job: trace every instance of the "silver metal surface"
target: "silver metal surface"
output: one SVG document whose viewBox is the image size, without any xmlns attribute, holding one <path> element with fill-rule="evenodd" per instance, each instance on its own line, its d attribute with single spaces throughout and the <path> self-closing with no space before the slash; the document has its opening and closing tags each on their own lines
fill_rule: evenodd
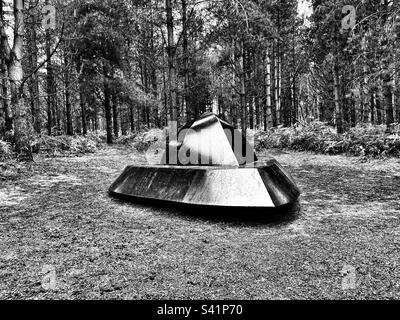
<svg viewBox="0 0 400 320">
<path fill-rule="evenodd" d="M 110 194 L 132 197 L 167 201 L 198 205 L 232 207 L 252 207 L 257 208 L 262 207 L 271 208 L 289 204 L 295 201 L 300 193 L 296 185 L 291 182 L 291 177 L 286 174 L 275 160 L 267 163 L 258 163 L 254 166 L 232 167 L 222 166 L 218 167 L 194 166 L 129 166 L 110 188 Z"/>
<path fill-rule="evenodd" d="M 254 162 L 258 160 L 251 146 L 239 130 L 218 118 L 215 114 L 209 113 L 202 116 L 199 120 L 194 122 L 190 127 L 186 128 L 179 132 L 177 141 L 170 141 L 166 151 L 161 162 L 162 164 L 183 165 L 206 165 L 219 166 L 223 165 L 238 166 Z M 177 154 L 167 157 L 171 152 Z"/>
<path fill-rule="evenodd" d="M 291 176 L 274 160 L 263 162 L 251 161 L 256 159 L 254 151 L 249 148 L 250 144 L 242 137 L 240 132 L 228 124 L 222 121 L 212 114 L 207 114 L 193 124 L 182 140 L 170 142 L 176 145 L 177 157 L 181 151 L 189 154 L 188 158 L 202 160 L 206 159 L 210 162 L 193 161 L 185 164 L 181 157 L 178 164 L 162 164 L 153 166 L 128 166 L 109 189 L 110 195 L 140 199 L 156 200 L 193 205 L 222 207 L 259 208 L 273 208 L 291 204 L 295 202 L 301 193 Z M 166 163 L 168 157 L 164 156 L 162 163 Z M 237 148 L 233 147 L 239 143 L 242 145 Z"/>
</svg>

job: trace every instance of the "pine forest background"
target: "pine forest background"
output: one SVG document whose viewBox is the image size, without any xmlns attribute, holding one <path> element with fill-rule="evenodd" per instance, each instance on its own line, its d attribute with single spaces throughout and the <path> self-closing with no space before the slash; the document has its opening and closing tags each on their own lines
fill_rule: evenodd
<svg viewBox="0 0 400 320">
<path fill-rule="evenodd" d="M 95 0 L 80 1 L 30 0 L 2 0 L 0 10 L 0 75 L 0 142 L 10 145 L 14 153 L 25 159 L 30 159 L 40 143 L 49 137 L 98 135 L 110 144 L 124 136 L 167 126 L 168 121 L 175 120 L 181 125 L 194 120 L 205 111 L 212 111 L 244 130 L 257 130 L 261 146 L 275 143 L 294 148 L 311 139 L 314 150 L 322 147 L 317 143 L 322 141 L 324 151 L 349 147 L 354 140 L 362 140 L 366 133 L 381 137 L 378 147 L 373 143 L 377 152 L 392 150 L 394 155 L 399 155 L 400 89 L 399 37 L 400 33 L 400 8 L 398 0 L 315 0 L 307 2 L 294 0 L 131 0 L 125 1 Z M 349 14 L 343 8 L 350 5 L 355 8 L 355 20 L 351 28 L 342 28 Z M 297 140 L 299 129 L 311 127 L 314 133 Z M 366 150 L 369 141 L 357 143 L 357 150 Z M 270 136 L 278 131 L 279 139 Z M 319 131 L 318 142 L 314 130 Z"/>
</svg>

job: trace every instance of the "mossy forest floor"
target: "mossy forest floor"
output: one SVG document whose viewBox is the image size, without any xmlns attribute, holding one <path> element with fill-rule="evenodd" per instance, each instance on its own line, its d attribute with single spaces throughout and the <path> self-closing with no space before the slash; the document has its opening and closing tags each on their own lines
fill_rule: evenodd
<svg viewBox="0 0 400 320">
<path fill-rule="evenodd" d="M 302 191 L 298 212 L 286 218 L 271 221 L 265 220 L 215 219 L 173 209 L 132 203 L 110 198 L 106 190 L 127 165 L 143 162 L 143 157 L 135 151 L 119 147 L 106 147 L 96 153 L 79 157 L 48 158 L 38 155 L 33 164 L 21 166 L 19 172 L 12 174 L 6 170 L 0 171 L 0 299 L 317 299 L 400 299 L 400 161 L 396 159 L 364 161 L 360 158 L 319 155 L 291 152 L 265 151 L 263 155 L 271 155 L 289 169 Z M 355 267 L 355 284 L 352 289 L 344 290 L 341 283 L 346 276 L 342 272 L 345 265 Z"/>
</svg>

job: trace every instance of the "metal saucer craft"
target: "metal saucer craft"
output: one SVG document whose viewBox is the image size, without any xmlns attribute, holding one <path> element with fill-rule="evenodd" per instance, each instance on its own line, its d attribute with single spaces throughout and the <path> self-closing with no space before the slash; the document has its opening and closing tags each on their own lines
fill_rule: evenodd
<svg viewBox="0 0 400 320">
<path fill-rule="evenodd" d="M 276 208 L 294 203 L 298 199 L 300 192 L 293 179 L 276 160 L 259 161 L 249 143 L 240 131 L 211 113 L 207 113 L 178 134 L 179 138 L 169 142 L 160 165 L 153 165 L 128 166 L 110 187 L 109 192 L 112 196 L 142 200 L 153 200 L 197 206 L 248 208 Z"/>
</svg>

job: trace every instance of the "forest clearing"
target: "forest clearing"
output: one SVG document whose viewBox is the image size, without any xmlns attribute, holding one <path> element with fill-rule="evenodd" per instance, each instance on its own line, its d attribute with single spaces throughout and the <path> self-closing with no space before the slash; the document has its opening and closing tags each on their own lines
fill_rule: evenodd
<svg viewBox="0 0 400 320">
<path fill-rule="evenodd" d="M 400 299 L 400 1 L 393 0 L 0 0 L 0 299 Z M 181 202 L 191 197 L 189 209 L 115 199 L 109 194 Z M 183 150 L 183 156 L 210 160 L 209 164 L 169 160 Z M 232 210 L 227 213 L 208 211 L 209 206 L 222 207 L 222 203 Z M 249 209 L 233 213 L 236 207 L 263 209 L 262 214 L 250 214 Z M 188 129 L 182 139 L 169 139 L 180 128 Z M 201 204 L 208 206 L 202 213 L 194 209 Z M 251 162 L 238 146 L 252 154 Z M 166 166 L 143 169 L 142 164 Z M 275 215 L 279 206 L 285 214 Z"/>
<path fill-rule="evenodd" d="M 400 161 L 396 159 L 378 159 L 365 161 L 358 157 L 317 155 L 304 152 L 263 151 L 262 155 L 274 157 L 289 169 L 302 191 L 299 210 L 292 215 L 281 220 L 269 221 L 263 217 L 257 221 L 194 215 L 169 208 L 148 206 L 114 199 L 107 195 L 107 189 L 127 164 L 145 162 L 143 154 L 127 147 L 105 147 L 95 153 L 76 157 L 53 157 L 36 156 L 33 164 L 20 168 L 20 172 L 2 180 L 0 194 L 3 205 L 0 209 L 0 253 L 0 298 L 5 299 L 286 299 L 400 299 L 399 250 L 399 229 L 400 205 L 398 187 L 400 183 Z M 353 290 L 342 290 L 342 270 L 346 265 L 355 266 L 357 273 L 357 288 Z M 49 270 L 53 270 L 56 282 L 48 284 Z"/>
</svg>

